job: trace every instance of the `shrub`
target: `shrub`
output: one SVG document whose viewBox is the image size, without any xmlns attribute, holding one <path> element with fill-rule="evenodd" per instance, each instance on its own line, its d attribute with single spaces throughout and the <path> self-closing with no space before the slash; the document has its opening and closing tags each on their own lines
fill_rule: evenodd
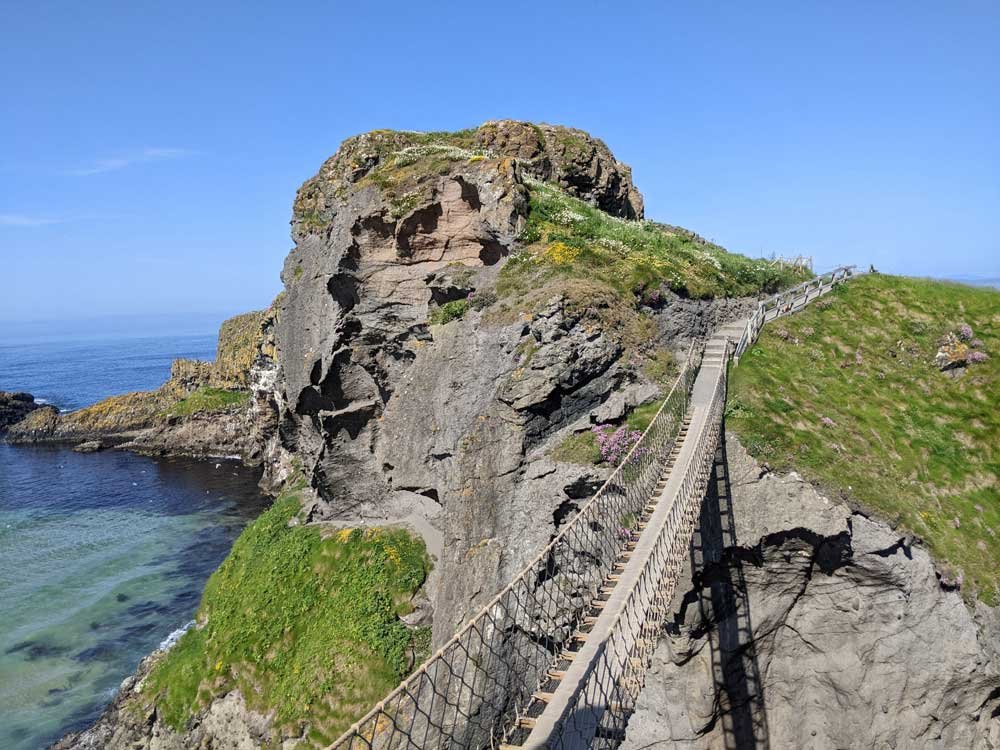
<svg viewBox="0 0 1000 750">
<path fill-rule="evenodd" d="M 497 295 L 491 290 L 484 291 L 474 291 L 469 294 L 467 300 L 472 309 L 477 310 L 482 310 L 497 302 Z"/>
<path fill-rule="evenodd" d="M 443 325 L 455 320 L 461 319 L 469 309 L 470 304 L 468 300 L 462 299 L 448 302 L 431 310 L 429 318 L 431 324 L 438 325 Z"/>
</svg>

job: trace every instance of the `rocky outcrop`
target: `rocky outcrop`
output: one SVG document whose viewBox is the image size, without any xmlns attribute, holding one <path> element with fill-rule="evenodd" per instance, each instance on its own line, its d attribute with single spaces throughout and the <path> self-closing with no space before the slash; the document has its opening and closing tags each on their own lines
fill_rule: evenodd
<svg viewBox="0 0 1000 750">
<path fill-rule="evenodd" d="M 16 392 L 0 391 L 0 435 L 4 432 L 7 428 L 21 421 L 31 413 L 43 407 L 43 405 L 36 402 L 31 394 L 22 392 Z"/>
<path fill-rule="evenodd" d="M 114 446 L 154 455 L 179 455 L 197 457 L 236 456 L 251 464 L 260 462 L 266 434 L 274 431 L 275 407 L 261 408 L 261 403 L 270 404 L 272 383 L 256 383 L 262 372 L 275 369 L 272 330 L 275 311 L 271 309 L 237 316 L 224 322 L 220 329 L 216 359 L 212 362 L 180 359 L 173 361 L 169 380 L 154 391 L 134 392 L 108 398 L 88 407 L 64 414 L 49 405 L 35 409 L 10 426 L 4 439 L 22 443 L 66 443 L 84 445 Z M 227 398 L 227 394 L 239 394 L 238 398 Z"/>
<path fill-rule="evenodd" d="M 476 130 L 475 144 L 492 152 L 517 159 L 526 173 L 540 180 L 556 184 L 566 192 L 582 199 L 610 214 L 628 219 L 642 219 L 644 213 L 642 197 L 632 182 L 631 168 L 617 161 L 604 142 L 583 131 L 572 128 L 507 120 L 501 120 L 486 123 Z"/>
<path fill-rule="evenodd" d="M 631 168 L 617 161 L 604 143 L 582 131 L 565 127 L 501 120 L 488 122 L 476 129 L 449 133 L 376 130 L 346 139 L 334 155 L 323 164 L 316 176 L 302 185 L 296 198 L 292 225 L 314 230 L 328 225 L 354 192 L 365 186 L 375 186 L 387 199 L 387 216 L 404 232 L 410 232 L 430 216 L 416 206 L 436 184 L 426 178 L 454 171 L 457 162 L 473 165 L 482 160 L 487 174 L 495 174 L 499 163 L 509 172 L 516 165 L 519 174 L 558 184 L 562 189 L 613 215 L 630 219 L 643 217 L 643 198 L 632 182 Z M 518 205 L 514 195 L 517 214 L 523 217 L 527 205 Z"/>
<path fill-rule="evenodd" d="M 657 649 L 623 747 L 634 750 L 656 743 L 678 748 L 994 748 L 1000 746 L 1000 670 L 996 612 L 979 603 L 972 612 L 953 587 L 944 584 L 926 550 L 908 536 L 824 496 L 793 474 L 781 477 L 763 470 L 731 436 L 716 463 L 717 480 L 708 493 L 692 549 L 692 565 L 674 600 L 673 617 Z"/>
<path fill-rule="evenodd" d="M 439 510 L 426 520 L 443 539 L 434 638 L 439 642 L 551 537 L 560 506 L 571 499 L 566 489 L 595 478 L 592 469 L 549 461 L 547 451 L 570 430 L 589 428 L 598 408 L 621 386 L 641 378 L 621 361 L 625 350 L 617 330 L 604 330 L 593 310 L 571 304 L 559 294 L 515 320 L 493 318 L 474 303 L 477 294 L 489 291 L 527 218 L 527 177 L 554 181 L 584 199 L 624 217 L 641 215 L 641 201 L 626 167 L 617 163 L 603 144 L 577 130 L 500 121 L 428 144 L 421 134 L 375 132 L 348 140 L 299 191 L 291 224 L 296 246 L 286 260 L 275 340 L 280 364 L 275 401 L 280 411 L 278 439 L 269 441 L 267 465 L 282 465 L 292 454 L 301 462 L 317 496 L 308 516 L 315 521 L 371 520 L 397 491 L 430 497 Z M 432 312 L 447 303 L 472 300 L 465 316 L 444 325 L 432 325 Z"/>
<path fill-rule="evenodd" d="M 270 738 L 270 718 L 257 713 L 248 708 L 239 692 L 235 691 L 212 703 L 195 717 L 183 733 L 174 732 L 157 720 L 155 711 L 136 698 L 141 694 L 143 681 L 163 652 L 156 652 L 144 659 L 135 673 L 122 682 L 114 699 L 95 724 L 83 731 L 69 734 L 51 746 L 50 750 L 187 750 L 191 748 L 211 748 L 215 750 L 257 750 L 267 744 Z"/>
</svg>

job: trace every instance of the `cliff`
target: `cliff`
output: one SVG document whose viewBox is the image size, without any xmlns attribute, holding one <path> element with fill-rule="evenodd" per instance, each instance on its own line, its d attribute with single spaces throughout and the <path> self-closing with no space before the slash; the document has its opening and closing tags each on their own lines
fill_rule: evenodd
<svg viewBox="0 0 1000 750">
<path fill-rule="evenodd" d="M 203 365 L 181 364 L 171 379 L 189 395 L 211 386 L 249 393 L 248 454 L 264 464 L 264 486 L 281 495 L 273 510 L 249 527 L 206 589 L 195 625 L 171 651 L 148 658 L 95 727 L 61 742 L 60 748 L 322 747 L 371 706 L 373 699 L 446 638 L 545 544 L 608 472 L 608 456 L 594 438 L 593 427 L 642 429 L 688 346 L 751 309 L 757 296 L 800 280 L 802 273 L 735 255 L 687 230 L 644 220 L 642 199 L 628 170 L 598 139 L 569 128 L 500 120 L 458 133 L 373 132 L 348 139 L 297 192 L 292 213 L 293 247 L 281 271 L 285 290 L 261 322 L 262 339 L 244 349 L 251 364 L 239 384 L 221 387 Z M 739 473 L 738 487 L 715 487 L 737 511 L 712 518 L 711 494 L 688 576 L 628 740 L 635 748 L 663 738 L 659 717 L 669 715 L 671 738 L 694 747 L 720 747 L 737 731 L 752 739 L 772 716 L 774 745 L 880 747 L 896 713 L 917 747 L 993 737 L 996 698 L 995 615 L 985 604 L 964 605 L 947 575 L 941 582 L 920 541 L 830 499 L 794 476 L 776 476 L 733 443 L 719 470 Z M 762 408 L 738 383 L 727 419 L 746 433 L 750 452 L 787 470 L 775 451 L 761 455 L 763 423 L 740 422 Z M 754 393 L 781 415 L 779 389 Z M 711 644 L 725 655 L 715 679 Z M 900 678 L 912 662 L 927 674 Z M 848 722 L 875 727 L 847 736 Z M 745 382 L 750 383 L 755 355 L 747 356 Z M 721 517 L 749 524 L 723 530 Z M 949 634 L 957 636 L 947 649 L 933 645 Z M 752 604 L 732 604 L 733 590 Z M 888 602 L 876 608 L 864 591 Z M 743 669 L 742 688 L 729 672 Z"/>
<path fill-rule="evenodd" d="M 424 134 L 377 131 L 349 139 L 297 193 L 291 232 L 296 244 L 282 269 L 285 289 L 275 330 L 281 427 L 267 463 L 277 482 L 290 454 L 300 462 L 315 497 L 309 520 L 357 523 L 419 515 L 439 548 L 440 585 L 433 590 L 435 642 L 440 642 L 549 539 L 557 522 L 599 477 L 594 468 L 558 460 L 553 454 L 560 443 L 602 421 L 616 420 L 659 393 L 656 365 L 715 325 L 738 316 L 748 303 L 716 298 L 753 295 L 788 281 L 764 263 L 733 255 L 689 233 L 639 220 L 643 204 L 628 167 L 617 162 L 603 143 L 576 129 L 499 120 L 469 131 Z"/>
<path fill-rule="evenodd" d="M 750 457 L 732 434 L 720 450 L 693 544 L 689 564 L 678 586 L 666 632 L 661 637 L 622 748 L 636 750 L 657 742 L 683 750 L 706 750 L 719 747 L 776 748 L 994 748 L 1000 745 L 1000 613 L 980 602 L 968 607 L 954 586 L 942 585 L 938 569 L 925 547 L 911 535 L 826 496 L 796 473 L 773 473 Z"/>
<path fill-rule="evenodd" d="M 639 422 L 673 375 L 675 352 L 746 311 L 756 295 L 798 279 L 795 274 L 727 252 L 690 232 L 642 220 L 642 199 L 625 166 L 599 140 L 573 129 L 500 120 L 457 134 L 376 131 L 349 139 L 297 193 L 292 213 L 293 248 L 281 272 L 285 288 L 270 316 L 274 354 L 255 360 L 249 381 L 273 429 L 257 433 L 266 487 L 276 491 L 302 476 L 296 524 L 333 541 L 352 528 L 405 528 L 415 534 L 431 555 L 433 569 L 399 616 L 416 638 L 421 628 L 438 644 L 551 536 L 608 471 L 590 431 L 595 424 Z M 323 746 L 373 701 L 323 694 L 329 712 L 299 691 L 273 692 L 277 684 L 383 684 L 382 667 L 364 677 L 336 672 L 344 654 L 372 648 L 356 638 L 324 652 L 311 610 L 284 598 L 269 605 L 290 617 L 279 641 L 259 644 L 264 661 L 215 653 L 219 641 L 191 632 L 172 651 L 149 661 L 95 728 L 66 742 L 66 747 L 184 747 L 211 741 L 225 747 L 292 744 Z M 276 560 L 258 575 L 243 567 L 236 583 L 255 602 L 286 566 Z M 260 634 L 252 615 L 233 613 L 225 632 Z M 218 589 L 210 583 L 198 618 L 212 628 Z M 295 672 L 293 652 L 314 654 L 312 679 Z M 329 576 L 315 573 L 308 585 L 322 587 Z"/>
<path fill-rule="evenodd" d="M 129 393 L 105 399 L 91 406 L 63 414 L 53 406 L 43 406 L 32 410 L 10 425 L 5 436 L 8 441 L 24 443 L 69 443 L 91 450 L 112 445 L 145 453 L 195 456 L 239 456 L 249 463 L 259 460 L 259 446 L 268 427 L 267 418 L 274 412 L 260 407 L 269 397 L 267 390 L 255 390 L 254 375 L 265 371 L 272 361 L 273 347 L 269 332 L 274 322 L 274 310 L 242 314 L 225 321 L 220 328 L 216 359 L 212 362 L 179 359 L 174 361 L 168 381 L 154 391 Z"/>
</svg>

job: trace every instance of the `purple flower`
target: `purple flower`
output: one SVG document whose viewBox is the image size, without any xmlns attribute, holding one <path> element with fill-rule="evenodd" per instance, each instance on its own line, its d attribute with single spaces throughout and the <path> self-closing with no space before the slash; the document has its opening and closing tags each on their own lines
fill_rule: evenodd
<svg viewBox="0 0 1000 750">
<path fill-rule="evenodd" d="M 976 364 L 986 362 L 990 357 L 984 352 L 975 350 L 968 353 L 966 359 L 969 364 Z"/>
<path fill-rule="evenodd" d="M 973 338 L 974 333 L 972 328 L 967 323 L 963 323 L 957 328 L 957 333 L 958 337 L 962 340 L 967 341 Z"/>
<path fill-rule="evenodd" d="M 826 416 L 820 417 L 820 422 L 823 426 L 828 427 L 835 427 L 837 422 Z"/>
<path fill-rule="evenodd" d="M 635 430 L 629 430 L 625 425 L 613 430 L 613 425 L 603 424 L 592 428 L 603 460 L 610 464 L 617 466 L 631 449 L 642 438 L 642 432 Z M 633 454 L 632 460 L 636 460 L 644 452 L 640 449 Z"/>
<path fill-rule="evenodd" d="M 969 346 L 973 348 L 982 348 L 984 344 L 982 340 L 978 338 L 975 338 L 969 341 Z"/>
</svg>

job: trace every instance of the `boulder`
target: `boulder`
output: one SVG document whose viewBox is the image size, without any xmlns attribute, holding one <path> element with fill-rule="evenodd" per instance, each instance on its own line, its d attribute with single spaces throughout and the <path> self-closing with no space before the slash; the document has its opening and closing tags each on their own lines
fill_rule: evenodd
<svg viewBox="0 0 1000 750">
<path fill-rule="evenodd" d="M 43 404 L 37 403 L 31 394 L 23 392 L 16 392 L 0 391 L 0 433 L 4 432 L 7 428 L 21 421 L 31 412 L 43 407 Z"/>
</svg>

